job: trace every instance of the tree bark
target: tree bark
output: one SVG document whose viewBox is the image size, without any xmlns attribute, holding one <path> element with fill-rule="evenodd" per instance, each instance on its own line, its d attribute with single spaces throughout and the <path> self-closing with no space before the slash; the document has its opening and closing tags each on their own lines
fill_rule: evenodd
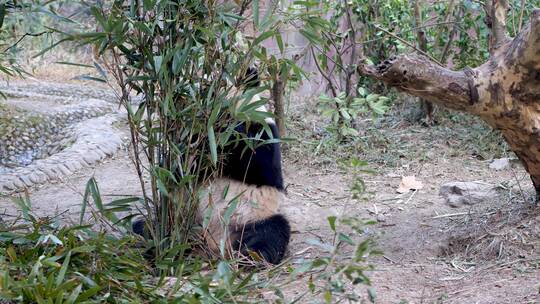
<svg viewBox="0 0 540 304">
<path fill-rule="evenodd" d="M 423 25 L 420 0 L 415 0 L 414 5 L 415 26 L 416 28 L 417 41 L 419 49 L 427 53 L 427 39 L 423 28 L 422 27 Z M 422 112 L 424 116 L 425 123 L 428 127 L 434 124 L 433 114 L 434 116 L 434 106 L 431 102 L 424 99 L 420 99 L 420 103 Z"/>
<path fill-rule="evenodd" d="M 286 136 L 285 117 L 284 93 L 285 89 L 285 84 L 282 80 L 281 76 L 277 75 L 276 79 L 274 81 L 271 92 L 272 98 L 274 102 L 274 114 L 276 119 L 276 123 L 280 137 L 282 138 Z"/>
<path fill-rule="evenodd" d="M 486 15 L 486 23 L 491 32 L 488 43 L 489 47 L 490 54 L 494 54 L 500 47 L 509 42 L 509 39 L 506 34 L 506 12 L 508 8 L 508 4 L 507 0 L 495 0 L 491 1 L 486 1 L 485 7 Z"/>
<path fill-rule="evenodd" d="M 391 58 L 376 66 L 360 65 L 359 69 L 361 73 L 372 76 L 403 91 L 455 110 L 466 112 L 479 116 L 496 129 L 500 130 L 511 148 L 523 163 L 525 168 L 530 175 L 538 197 L 540 196 L 540 9 L 536 9 L 531 13 L 530 21 L 514 39 L 510 40 L 500 33 L 501 22 L 500 1 L 495 0 L 492 11 L 499 9 L 499 13 L 491 15 L 497 17 L 496 26 L 492 26 L 492 55 L 486 63 L 474 69 L 468 68 L 461 71 L 453 71 L 433 63 L 427 58 L 420 55 L 402 55 Z"/>
</svg>

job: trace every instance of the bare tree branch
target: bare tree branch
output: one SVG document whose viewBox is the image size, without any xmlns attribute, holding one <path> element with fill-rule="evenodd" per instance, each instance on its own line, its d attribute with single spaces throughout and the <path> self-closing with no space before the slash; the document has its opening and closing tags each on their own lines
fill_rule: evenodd
<svg viewBox="0 0 540 304">
<path fill-rule="evenodd" d="M 489 48 L 490 54 L 494 54 L 500 47 L 509 42 L 509 39 L 506 34 L 506 17 L 508 6 L 507 0 L 488 0 L 485 5 L 486 17 L 486 23 L 491 31 L 489 41 Z"/>
<path fill-rule="evenodd" d="M 412 44 L 406 40 L 387 30 L 383 28 L 376 25 L 373 26 L 382 31 L 398 40 L 417 51 L 419 53 L 425 56 L 431 60 L 436 63 L 440 66 L 443 66 L 439 61 L 430 55 L 416 47 L 416 46 Z"/>
</svg>

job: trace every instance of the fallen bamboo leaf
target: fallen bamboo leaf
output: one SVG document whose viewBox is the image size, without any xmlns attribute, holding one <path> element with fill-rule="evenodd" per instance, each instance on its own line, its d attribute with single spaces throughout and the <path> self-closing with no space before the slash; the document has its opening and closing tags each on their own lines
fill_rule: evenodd
<svg viewBox="0 0 540 304">
<path fill-rule="evenodd" d="M 421 181 L 417 180 L 416 180 L 415 176 L 404 176 L 401 181 L 397 190 L 398 193 L 406 193 L 410 191 L 411 190 L 418 190 L 423 188 L 423 185 Z"/>
</svg>

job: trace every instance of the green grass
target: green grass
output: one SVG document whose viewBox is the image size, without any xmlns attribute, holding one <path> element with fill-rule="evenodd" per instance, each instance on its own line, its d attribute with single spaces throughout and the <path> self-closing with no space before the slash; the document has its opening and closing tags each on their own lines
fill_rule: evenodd
<svg viewBox="0 0 540 304">
<path fill-rule="evenodd" d="M 411 120 L 412 113 L 419 106 L 415 103 L 398 101 L 391 110 L 382 117 L 373 120 L 370 116 L 363 117 L 359 120 L 358 127 L 359 135 L 343 141 L 329 128 L 330 122 L 321 118 L 317 111 L 313 110 L 314 106 L 307 103 L 304 108 L 295 110 L 303 113 L 293 113 L 288 125 L 290 137 L 298 139 L 290 148 L 287 158 L 296 159 L 302 162 L 309 161 L 311 165 L 332 166 L 336 159 L 347 159 L 353 156 L 367 161 L 372 165 L 384 166 L 392 168 L 400 166 L 411 161 L 429 161 L 428 151 L 433 151 L 438 149 L 437 154 L 447 157 L 472 157 L 482 160 L 494 158 L 507 157 L 511 152 L 506 143 L 499 132 L 493 129 L 480 119 L 463 113 L 439 109 L 436 114 L 437 125 L 428 128 Z M 305 128 L 310 125 L 316 126 L 313 128 Z M 404 98 L 398 97 L 399 101 Z"/>
</svg>

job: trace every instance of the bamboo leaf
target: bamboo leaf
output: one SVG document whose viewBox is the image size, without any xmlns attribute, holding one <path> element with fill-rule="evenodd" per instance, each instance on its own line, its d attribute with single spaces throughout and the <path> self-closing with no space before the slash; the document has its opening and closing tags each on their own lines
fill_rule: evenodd
<svg viewBox="0 0 540 304">
<path fill-rule="evenodd" d="M 77 299 L 82 289 L 82 284 L 79 284 L 73 291 L 68 298 L 66 302 L 68 304 L 74 304 Z"/>
<path fill-rule="evenodd" d="M 284 47 L 281 33 L 278 31 L 277 30 L 275 34 L 276 42 L 277 44 L 281 54 L 285 53 L 284 52 Z"/>
<path fill-rule="evenodd" d="M 252 6 L 253 16 L 254 23 L 256 30 L 259 26 L 259 0 L 253 0 Z"/>
<path fill-rule="evenodd" d="M 57 61 L 56 64 L 68 65 L 72 66 L 76 66 L 90 68 L 94 68 L 94 66 L 85 64 L 77 63 L 73 62 L 61 61 Z"/>
<path fill-rule="evenodd" d="M 213 127 L 210 125 L 208 125 L 208 136 L 209 146 L 211 154 L 211 160 L 213 165 L 216 166 L 217 164 L 217 147 L 215 135 Z"/>
<path fill-rule="evenodd" d="M 260 44 L 260 43 L 274 35 L 274 30 L 270 30 L 265 32 L 260 35 L 254 40 L 252 45 L 255 46 Z"/>
<path fill-rule="evenodd" d="M 59 272 L 56 278 L 55 282 L 55 286 L 57 287 L 61 285 L 63 281 L 69 265 L 71 256 L 71 251 L 69 251 L 66 256 Z"/>
<path fill-rule="evenodd" d="M 320 45 L 324 43 L 320 37 L 310 29 L 309 30 L 305 29 L 300 29 L 299 32 L 311 43 L 316 45 Z"/>
<path fill-rule="evenodd" d="M 336 231 L 336 227 L 335 225 L 337 217 L 335 216 L 331 216 L 327 218 L 328 221 L 331 229 L 335 232 Z"/>
<path fill-rule="evenodd" d="M 0 6 L 0 29 L 2 28 L 4 20 L 6 13 L 6 8 L 4 3 L 1 3 Z"/>
</svg>

